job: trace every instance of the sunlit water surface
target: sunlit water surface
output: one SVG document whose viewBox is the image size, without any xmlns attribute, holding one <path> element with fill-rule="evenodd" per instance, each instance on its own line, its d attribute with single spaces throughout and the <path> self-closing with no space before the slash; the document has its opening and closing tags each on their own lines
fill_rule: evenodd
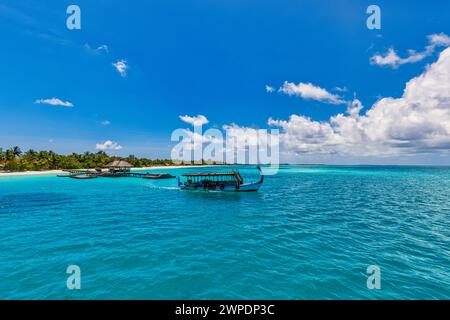
<svg viewBox="0 0 450 320">
<path fill-rule="evenodd" d="M 373 167 L 283 166 L 277 175 L 267 177 L 259 193 L 223 193 L 178 191 L 175 180 L 149 180 L 132 178 L 81 180 L 43 176 L 0 178 L 0 299 L 241 299 L 422 299 L 450 298 L 450 167 Z M 81 290 L 68 290 L 66 268 L 73 263 L 81 268 Z M 369 265 L 378 265 L 381 269 L 381 290 L 368 290 L 366 269 Z M 259 179 L 253 167 L 239 168 L 248 181 Z M 191 169 L 162 170 L 178 175 Z"/>
</svg>

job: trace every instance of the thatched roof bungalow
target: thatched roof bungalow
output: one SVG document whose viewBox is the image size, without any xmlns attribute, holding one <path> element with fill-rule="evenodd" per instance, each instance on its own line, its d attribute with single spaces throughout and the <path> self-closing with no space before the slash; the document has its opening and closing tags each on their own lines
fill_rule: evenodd
<svg viewBox="0 0 450 320">
<path fill-rule="evenodd" d="M 110 171 L 111 172 L 129 172 L 133 165 L 125 161 L 120 160 L 116 160 L 106 165 L 106 169 L 107 167 Z"/>
</svg>

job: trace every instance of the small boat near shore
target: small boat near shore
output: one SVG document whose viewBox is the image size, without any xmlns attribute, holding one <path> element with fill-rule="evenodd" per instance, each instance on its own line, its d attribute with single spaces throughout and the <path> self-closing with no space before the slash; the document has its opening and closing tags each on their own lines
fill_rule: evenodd
<svg viewBox="0 0 450 320">
<path fill-rule="evenodd" d="M 263 183 L 264 179 L 260 166 L 256 167 L 259 170 L 261 178 L 258 182 L 244 183 L 244 179 L 238 171 L 226 172 L 208 172 L 188 173 L 181 175 L 187 179 L 183 182 L 179 177 L 178 179 L 178 185 L 181 190 L 206 191 L 220 191 L 247 192 L 258 191 Z"/>
<path fill-rule="evenodd" d="M 72 175 L 74 176 L 70 176 L 70 178 L 83 180 L 88 179 L 94 179 L 98 177 L 98 175 Z"/>
<path fill-rule="evenodd" d="M 64 178 L 69 178 L 74 176 L 77 174 L 58 174 L 57 177 Z"/>
<path fill-rule="evenodd" d="M 142 178 L 147 179 L 169 179 L 174 178 L 176 177 L 172 175 L 167 173 L 147 173 L 143 175 Z"/>
</svg>

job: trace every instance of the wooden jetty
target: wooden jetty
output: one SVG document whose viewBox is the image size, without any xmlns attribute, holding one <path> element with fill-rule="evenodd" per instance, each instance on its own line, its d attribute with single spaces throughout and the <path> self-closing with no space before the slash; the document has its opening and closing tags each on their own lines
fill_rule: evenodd
<svg viewBox="0 0 450 320">
<path fill-rule="evenodd" d="M 108 171 L 103 171 L 100 169 L 93 170 L 79 169 L 73 169 L 63 170 L 69 174 L 59 175 L 57 177 L 67 177 L 77 179 L 91 179 L 99 177 L 108 177 L 112 178 L 127 177 L 141 178 L 148 179 L 163 179 L 176 178 L 172 175 L 167 173 L 151 173 L 133 172 L 131 171 L 132 165 L 125 161 L 113 161 L 107 165 Z"/>
</svg>

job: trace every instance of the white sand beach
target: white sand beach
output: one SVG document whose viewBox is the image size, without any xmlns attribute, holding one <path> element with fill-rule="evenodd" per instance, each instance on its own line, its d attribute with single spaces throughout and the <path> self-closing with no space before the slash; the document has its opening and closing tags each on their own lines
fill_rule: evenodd
<svg viewBox="0 0 450 320">
<path fill-rule="evenodd" d="M 0 171 L 0 177 L 19 176 L 39 175 L 50 175 L 54 174 L 55 175 L 64 173 L 64 171 L 60 170 L 47 170 L 43 171 L 33 171 L 13 172 L 4 172 Z"/>
</svg>

